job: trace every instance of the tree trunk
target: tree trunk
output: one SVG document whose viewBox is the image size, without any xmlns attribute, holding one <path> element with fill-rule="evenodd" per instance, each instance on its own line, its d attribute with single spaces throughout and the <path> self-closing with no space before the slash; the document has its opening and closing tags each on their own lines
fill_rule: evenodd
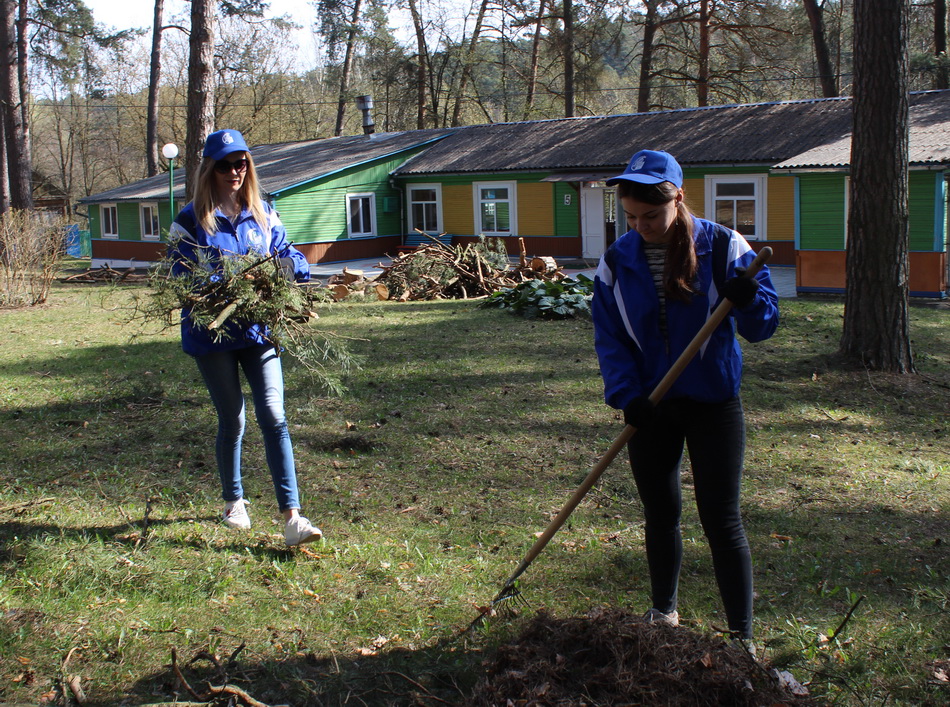
<svg viewBox="0 0 950 707">
<path fill-rule="evenodd" d="M 489 0 L 481 0 L 472 34 L 462 58 L 463 63 L 462 70 L 458 86 L 454 89 L 456 93 L 456 98 L 453 109 L 450 125 L 454 127 L 459 126 L 461 110 L 465 91 L 472 72 L 472 64 L 485 15 L 489 4 Z"/>
<path fill-rule="evenodd" d="M 417 129 L 424 129 L 426 125 L 427 104 L 426 99 L 427 69 L 427 51 L 423 24 L 416 0 L 408 0 L 411 15 L 417 42 L 418 65 L 417 72 Z"/>
<path fill-rule="evenodd" d="M 846 265 L 845 317 L 840 347 L 841 353 L 871 369 L 900 373 L 914 372 L 910 341 L 908 307 L 908 72 L 908 31 L 909 11 L 907 0 L 889 3 L 854 3 L 854 80 L 851 184 Z"/>
<path fill-rule="evenodd" d="M 934 52 L 938 62 L 934 84 L 934 89 L 941 90 L 950 88 L 950 73 L 946 67 L 947 37 L 947 11 L 946 0 L 934 0 Z"/>
<path fill-rule="evenodd" d="M 534 104 L 535 96 L 537 84 L 544 13 L 546 5 L 546 0 L 540 0 L 539 4 L 538 13 L 532 40 L 532 47 L 526 99 L 523 120 L 529 120 Z"/>
<path fill-rule="evenodd" d="M 699 48 L 697 82 L 697 106 L 704 107 L 708 105 L 709 75 L 710 27 L 709 0 L 701 0 L 699 16 Z"/>
<path fill-rule="evenodd" d="M 8 168 L 5 137 L 4 120 L 0 119 L 0 215 L 6 213 L 10 207 L 10 193 L 8 177 Z"/>
<path fill-rule="evenodd" d="M 157 130 L 158 122 L 159 88 L 161 72 L 161 45 L 163 13 L 163 0 L 154 0 L 153 34 L 152 38 L 147 105 L 146 128 L 146 144 L 147 176 L 153 176 L 158 174 L 158 164 L 159 152 Z"/>
<path fill-rule="evenodd" d="M 645 1 L 646 13 L 643 29 L 643 45 L 640 64 L 637 111 L 642 113 L 650 111 L 650 98 L 652 75 L 653 49 L 658 25 L 657 18 L 658 12 L 655 0 Z"/>
<path fill-rule="evenodd" d="M 817 0 L 802 0 L 809 20 L 812 33 L 815 55 L 821 84 L 823 97 L 829 98 L 838 96 L 837 80 L 831 63 L 823 20 L 823 12 Z"/>
<path fill-rule="evenodd" d="M 217 3 L 213 0 L 192 0 L 191 19 L 191 31 L 189 41 L 188 91 L 186 148 L 184 158 L 186 173 L 186 201 L 191 199 L 205 138 L 214 130 L 214 65 L 215 12 Z"/>
<path fill-rule="evenodd" d="M 29 12 L 28 0 L 19 0 L 17 24 L 17 47 L 18 73 L 20 102 L 23 137 L 23 146 L 26 162 L 32 167 L 32 156 L 30 103 L 29 82 L 29 49 L 28 34 Z"/>
<path fill-rule="evenodd" d="M 17 22 L 18 0 L 0 0 L 0 109 L 4 125 L 4 130 L 10 198 L 9 207 L 19 209 L 32 209 L 31 171 L 30 156 L 24 131 L 19 75 L 17 32 Z"/>
<path fill-rule="evenodd" d="M 574 56 L 574 17 L 572 0 L 563 0 L 564 44 L 563 50 L 564 70 L 564 87 L 565 117 L 574 117 L 576 109 L 575 84 L 574 77 L 575 73 Z"/>
<path fill-rule="evenodd" d="M 350 25 L 347 34 L 346 46 L 342 70 L 334 135 L 338 136 L 342 135 L 346 104 L 347 102 L 352 65 L 361 7 L 361 0 L 355 0 Z"/>
</svg>

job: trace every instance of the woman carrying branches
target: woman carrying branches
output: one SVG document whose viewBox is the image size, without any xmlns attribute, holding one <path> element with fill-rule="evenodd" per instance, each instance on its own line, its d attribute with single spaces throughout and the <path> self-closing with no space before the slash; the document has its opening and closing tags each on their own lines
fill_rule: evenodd
<svg viewBox="0 0 950 707">
<path fill-rule="evenodd" d="M 651 583 L 652 605 L 644 618 L 678 626 L 677 591 L 682 560 L 680 467 L 685 444 L 688 449 L 700 521 L 711 548 L 715 574 L 732 638 L 746 640 L 752 637 L 752 564 L 739 506 L 745 438 L 744 416 L 739 396 L 742 358 L 735 331 L 753 343 L 771 337 L 778 323 L 777 295 L 764 265 L 754 278 L 742 276 L 756 254 L 736 230 L 693 216 L 684 202 L 682 168 L 669 153 L 645 150 L 635 153 L 624 173 L 606 182 L 615 186 L 630 230 L 609 247 L 598 267 L 592 304 L 595 340 L 608 405 L 623 411 L 625 422 L 637 430 L 628 444 L 629 457 L 645 517 L 645 544 Z M 649 394 L 702 327 L 722 297 L 735 306 L 674 383 L 664 399 L 654 404 Z"/>
<path fill-rule="evenodd" d="M 245 404 L 240 377 L 241 370 L 249 383 L 280 511 L 284 519 L 285 544 L 294 546 L 322 538 L 322 532 L 301 515 L 292 445 L 284 409 L 284 387 L 279 348 L 269 339 L 267 328 L 256 322 L 227 320 L 207 327 L 192 320 L 190 307 L 183 307 L 181 326 L 183 351 L 194 357 L 216 410 L 218 422 L 215 451 L 225 504 L 223 518 L 228 527 L 249 529 L 251 525 L 241 479 L 242 440 L 245 428 Z M 170 229 L 170 253 L 173 277 L 212 269 L 211 281 L 226 277 L 224 264 L 227 259 L 250 255 L 273 258 L 285 277 L 301 282 L 309 280 L 309 265 L 305 257 L 289 243 L 285 229 L 273 208 L 262 200 L 254 163 L 245 140 L 238 131 L 226 129 L 211 133 L 206 140 L 192 201 L 181 210 Z"/>
</svg>

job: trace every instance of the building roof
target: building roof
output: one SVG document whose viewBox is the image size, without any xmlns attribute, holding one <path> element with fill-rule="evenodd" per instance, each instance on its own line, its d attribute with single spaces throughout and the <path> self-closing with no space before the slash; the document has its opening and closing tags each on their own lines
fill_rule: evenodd
<svg viewBox="0 0 950 707">
<path fill-rule="evenodd" d="M 451 131 L 433 129 L 330 138 L 307 141 L 251 146 L 251 151 L 262 187 L 271 196 L 293 187 L 363 163 L 401 153 L 447 136 Z M 167 199 L 169 188 L 169 175 L 165 173 L 83 198 L 80 202 L 89 203 L 161 200 Z M 177 163 L 174 178 L 174 195 L 177 201 L 185 198 L 184 186 L 185 178 L 183 166 Z"/>
<path fill-rule="evenodd" d="M 708 107 L 633 114 L 491 124 L 343 137 L 251 147 L 263 189 L 271 195 L 361 164 L 426 146 L 393 172 L 405 176 L 521 172 L 553 172 L 549 179 L 600 178 L 621 172 L 632 153 L 644 148 L 667 150 L 686 167 L 741 165 L 760 165 L 779 169 L 846 168 L 850 157 L 851 101 L 850 97 Z M 910 99 L 911 165 L 941 165 L 950 162 L 950 91 L 912 92 Z M 168 197 L 168 175 L 160 175 L 81 199 L 86 203 L 159 200 Z M 184 199 L 184 173 L 176 169 L 175 199 Z"/>
<path fill-rule="evenodd" d="M 911 167 L 950 165 L 950 91 L 929 91 L 910 94 L 909 129 L 909 145 L 908 162 Z M 846 170 L 850 163 L 851 135 L 850 131 L 837 139 L 813 147 L 774 165 L 773 169 L 795 171 L 824 170 Z"/>
</svg>

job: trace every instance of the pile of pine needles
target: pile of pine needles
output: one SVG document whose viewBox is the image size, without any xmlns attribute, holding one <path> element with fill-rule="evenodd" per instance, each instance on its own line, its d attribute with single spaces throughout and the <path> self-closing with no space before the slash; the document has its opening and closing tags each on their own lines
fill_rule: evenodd
<svg viewBox="0 0 950 707">
<path fill-rule="evenodd" d="M 488 666 L 488 674 L 477 684 L 469 704 L 474 706 L 517 705 L 575 706 L 580 705 L 685 705 L 708 707 L 723 705 L 817 705 L 807 697 L 794 695 L 783 686 L 779 678 L 740 647 L 729 645 L 719 637 L 707 637 L 683 627 L 676 628 L 646 621 L 620 609 L 598 607 L 585 616 L 558 619 L 544 612 L 538 614 L 518 639 L 502 647 Z"/>
<path fill-rule="evenodd" d="M 315 326 L 318 306 L 330 300 L 325 291 L 317 287 L 299 285 L 282 273 L 280 259 L 275 255 L 263 256 L 259 254 L 236 255 L 213 262 L 202 252 L 196 261 L 175 258 L 168 254 L 149 270 L 149 295 L 135 298 L 133 319 L 167 328 L 177 324 L 178 314 L 195 328 L 207 330 L 217 343 L 243 336 L 243 329 L 250 323 L 261 325 L 269 342 L 301 364 L 315 381 L 333 395 L 344 391 L 342 376 L 357 365 L 342 336 Z"/>
</svg>

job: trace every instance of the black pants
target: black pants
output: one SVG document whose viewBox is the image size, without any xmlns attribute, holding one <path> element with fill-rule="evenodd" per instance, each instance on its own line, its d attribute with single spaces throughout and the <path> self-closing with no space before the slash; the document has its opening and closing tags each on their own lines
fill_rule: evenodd
<svg viewBox="0 0 950 707">
<path fill-rule="evenodd" d="M 676 608 L 679 575 L 682 562 L 680 466 L 685 442 L 690 456 L 698 511 L 704 532 L 710 544 L 716 578 L 731 632 L 743 638 L 752 638 L 752 575 L 750 550 L 741 519 L 739 501 L 745 439 L 743 411 L 739 397 L 720 403 L 702 403 L 686 399 L 663 400 L 658 406 L 656 423 L 636 433 L 628 445 L 630 461 L 645 515 L 645 542 L 651 581 L 653 607 L 668 613 Z"/>
</svg>

